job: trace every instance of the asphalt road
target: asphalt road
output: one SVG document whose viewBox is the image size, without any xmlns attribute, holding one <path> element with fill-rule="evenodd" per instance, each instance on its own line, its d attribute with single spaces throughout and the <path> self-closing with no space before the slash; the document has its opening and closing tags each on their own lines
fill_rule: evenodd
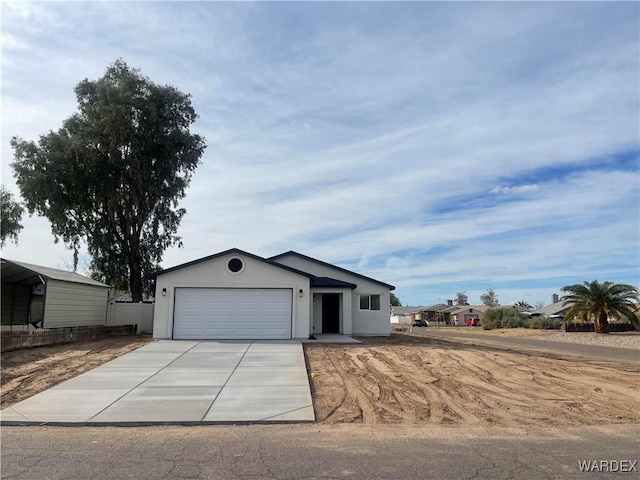
<svg viewBox="0 0 640 480">
<path fill-rule="evenodd" d="M 477 344 L 493 346 L 520 351 L 527 350 L 540 351 L 562 355 L 569 355 L 592 359 L 596 359 L 629 362 L 640 362 L 640 351 L 634 349 L 572 343 L 566 342 L 555 342 L 544 340 L 537 340 L 532 338 L 491 336 L 486 334 L 460 333 L 445 328 L 429 328 L 414 328 L 412 332 L 445 340 L 460 341 Z"/>
<path fill-rule="evenodd" d="M 426 428 L 296 425 L 255 425 L 251 426 L 146 427 L 128 428 L 106 427 L 2 427 L 1 478 L 20 480 L 91 479 L 101 480 L 142 479 L 347 479 L 354 480 L 393 479 L 533 479 L 576 479 L 611 478 L 611 473 L 601 472 L 581 473 L 579 461 L 605 461 L 608 469 L 631 470 L 625 474 L 638 479 L 640 452 L 640 425 L 627 425 L 533 430 Z"/>
</svg>

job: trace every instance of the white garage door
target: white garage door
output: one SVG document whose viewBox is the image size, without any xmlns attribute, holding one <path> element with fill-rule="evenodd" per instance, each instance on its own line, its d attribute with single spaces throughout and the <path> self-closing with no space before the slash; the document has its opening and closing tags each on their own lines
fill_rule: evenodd
<svg viewBox="0 0 640 480">
<path fill-rule="evenodd" d="M 291 339 L 292 310 L 292 289 L 237 289 L 215 288 L 176 288 L 175 295 L 173 339 Z"/>
</svg>

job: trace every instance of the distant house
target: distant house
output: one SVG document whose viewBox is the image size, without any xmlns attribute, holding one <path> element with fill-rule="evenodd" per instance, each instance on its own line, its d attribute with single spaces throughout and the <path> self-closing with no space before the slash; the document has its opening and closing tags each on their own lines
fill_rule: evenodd
<svg viewBox="0 0 640 480">
<path fill-rule="evenodd" d="M 421 319 L 427 321 L 427 322 L 444 321 L 445 317 L 444 310 L 449 309 L 450 305 L 440 303 L 423 307 L 418 310 L 414 312 L 414 319 Z"/>
<path fill-rule="evenodd" d="M 1 268 L 1 320 L 2 330 L 23 330 L 32 327 L 52 328 L 105 325 L 109 286 L 77 273 L 0 258 Z"/>
<path fill-rule="evenodd" d="M 570 307 L 570 305 L 564 305 L 564 301 L 557 301 L 534 311 L 530 313 L 530 317 L 545 316 L 552 318 L 563 318 L 565 313 Z"/>
<path fill-rule="evenodd" d="M 458 305 L 438 303 L 438 304 L 420 307 L 402 307 L 412 309 L 404 315 L 409 318 L 406 322 L 421 319 L 431 323 L 439 323 L 447 325 L 456 325 L 465 326 L 468 319 L 477 319 L 481 321 L 484 313 L 488 307 L 481 305 Z"/>
<path fill-rule="evenodd" d="M 417 318 L 413 318 L 419 310 L 424 307 L 418 306 L 413 307 L 411 306 L 391 306 L 390 323 L 395 324 L 410 323 Z"/>
<path fill-rule="evenodd" d="M 461 306 L 455 305 L 451 303 L 446 304 L 440 303 L 423 307 L 418 311 L 416 312 L 415 319 L 422 319 L 428 322 L 440 323 L 442 324 L 453 325 L 452 313 L 458 310 Z"/>
<path fill-rule="evenodd" d="M 474 320 L 476 319 L 481 323 L 484 314 L 489 307 L 482 305 L 458 305 L 455 310 L 450 310 L 449 315 L 450 325 L 466 326 L 468 320 Z"/>
</svg>

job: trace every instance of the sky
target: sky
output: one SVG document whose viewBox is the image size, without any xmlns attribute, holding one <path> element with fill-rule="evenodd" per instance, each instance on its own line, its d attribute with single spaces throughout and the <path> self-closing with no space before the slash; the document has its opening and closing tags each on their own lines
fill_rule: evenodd
<svg viewBox="0 0 640 480">
<path fill-rule="evenodd" d="M 178 231 L 184 246 L 166 250 L 161 266 L 166 268 L 235 247 L 266 257 L 293 250 L 392 284 L 403 305 L 427 305 L 445 301 L 464 291 L 473 305 L 488 288 L 494 289 L 502 305 L 522 301 L 548 304 L 562 286 L 594 280 L 640 284 L 640 4 L 636 2 L 451 2 L 31 2 L 1 3 L 2 184 L 19 196 L 10 164 L 14 156 L 8 141 L 15 135 L 29 141 L 58 128 L 77 108 L 73 90 L 78 81 L 99 78 L 119 57 L 158 84 L 169 84 L 190 95 L 199 118 L 191 130 L 205 137 L 208 145 L 181 206 L 188 210 Z M 66 270 L 73 255 L 53 238 L 48 220 L 25 214 L 18 244 L 7 244 L 2 257 Z"/>
</svg>

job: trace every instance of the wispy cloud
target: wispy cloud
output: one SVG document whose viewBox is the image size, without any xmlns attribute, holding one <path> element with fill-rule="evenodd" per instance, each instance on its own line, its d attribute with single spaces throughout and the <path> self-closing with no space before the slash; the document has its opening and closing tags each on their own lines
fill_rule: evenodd
<svg viewBox="0 0 640 480">
<path fill-rule="evenodd" d="M 489 193 L 503 195 L 514 195 L 526 193 L 531 192 L 537 191 L 539 187 L 538 185 L 528 184 L 529 185 L 509 186 L 505 186 L 495 187 L 490 190 Z"/>
<path fill-rule="evenodd" d="M 11 155 L 7 139 L 14 134 L 33 139 L 58 125 L 75 110 L 73 87 L 81 78 L 96 78 L 119 56 L 159 83 L 169 83 L 192 94 L 200 119 L 194 130 L 206 136 L 209 146 L 183 205 L 188 211 L 180 229 L 185 248 L 166 251 L 166 267 L 235 246 L 268 256 L 291 248 L 396 284 L 403 302 L 429 303 L 464 290 L 475 295 L 489 287 L 497 288 L 503 302 L 520 300 L 528 288 L 544 301 L 563 284 L 596 278 L 638 283 L 639 271 L 640 77 L 639 6 L 634 3 L 349 3 L 106 3 L 81 4 L 37 3 L 24 10 L 3 7 L 2 34 L 9 41 L 3 48 L 2 181 L 16 192 L 8 165 Z M 4 249 L 7 256 L 55 266 L 62 248 L 51 244 L 47 221 L 27 218 L 19 246 Z"/>
</svg>

